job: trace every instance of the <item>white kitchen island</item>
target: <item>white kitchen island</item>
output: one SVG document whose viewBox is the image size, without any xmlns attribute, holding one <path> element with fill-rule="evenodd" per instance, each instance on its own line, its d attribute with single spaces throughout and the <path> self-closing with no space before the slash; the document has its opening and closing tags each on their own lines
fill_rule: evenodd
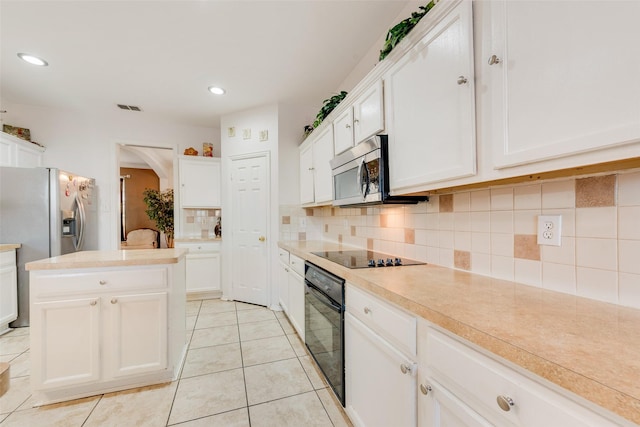
<svg viewBox="0 0 640 427">
<path fill-rule="evenodd" d="M 74 399 L 87 396 L 171 381 L 177 379 L 187 349 L 185 317 L 185 256 L 187 251 L 182 249 L 149 249 L 130 251 L 84 251 L 28 263 L 25 268 L 30 271 L 31 349 L 31 384 L 34 406 Z"/>
</svg>

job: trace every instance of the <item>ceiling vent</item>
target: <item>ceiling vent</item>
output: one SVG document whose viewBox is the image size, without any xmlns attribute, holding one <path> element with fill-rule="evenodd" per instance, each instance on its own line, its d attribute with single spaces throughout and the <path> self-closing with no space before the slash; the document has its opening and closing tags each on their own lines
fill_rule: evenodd
<svg viewBox="0 0 640 427">
<path fill-rule="evenodd" d="M 142 111 L 140 107 L 121 104 L 117 104 L 118 107 L 123 110 L 138 111 Z"/>
</svg>

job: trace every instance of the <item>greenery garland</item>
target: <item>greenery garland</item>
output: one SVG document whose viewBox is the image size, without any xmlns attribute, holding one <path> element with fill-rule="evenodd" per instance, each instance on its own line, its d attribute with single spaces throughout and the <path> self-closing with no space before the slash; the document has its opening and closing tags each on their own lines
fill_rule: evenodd
<svg viewBox="0 0 640 427">
<path fill-rule="evenodd" d="M 431 0 L 427 5 L 419 7 L 420 11 L 412 13 L 410 17 L 402 21 L 390 29 L 388 33 L 382 49 L 380 52 L 379 60 L 382 61 L 393 49 L 415 26 L 435 5 L 435 1 Z"/>
</svg>

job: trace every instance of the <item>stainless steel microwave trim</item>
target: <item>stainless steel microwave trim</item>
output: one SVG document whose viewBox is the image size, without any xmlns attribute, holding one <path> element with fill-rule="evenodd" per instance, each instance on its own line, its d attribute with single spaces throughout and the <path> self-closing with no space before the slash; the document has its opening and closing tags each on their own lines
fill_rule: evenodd
<svg viewBox="0 0 640 427">
<path fill-rule="evenodd" d="M 354 207 L 385 204 L 415 204 L 422 201 L 428 201 L 428 196 L 391 196 L 389 187 L 388 148 L 387 135 L 377 135 L 362 142 L 331 160 L 330 164 L 332 169 L 333 205 L 343 207 Z M 336 177 L 350 170 L 356 170 L 356 185 L 357 191 L 353 191 L 342 198 L 338 198 L 338 181 Z M 376 180 L 369 181 L 370 176 L 367 167 L 367 163 L 378 160 Z M 371 185 L 374 181 L 376 185 Z"/>
</svg>

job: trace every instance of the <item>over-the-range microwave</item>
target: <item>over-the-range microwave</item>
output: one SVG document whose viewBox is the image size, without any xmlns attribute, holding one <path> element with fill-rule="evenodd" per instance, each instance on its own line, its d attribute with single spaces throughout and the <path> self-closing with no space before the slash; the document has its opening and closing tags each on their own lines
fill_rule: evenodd
<svg viewBox="0 0 640 427">
<path fill-rule="evenodd" d="M 333 205 L 354 207 L 381 204 L 415 204 L 419 202 L 428 200 L 428 196 L 389 196 L 388 146 L 387 135 L 377 135 L 358 144 L 354 147 L 335 157 L 331 162 L 333 185 Z"/>
</svg>

